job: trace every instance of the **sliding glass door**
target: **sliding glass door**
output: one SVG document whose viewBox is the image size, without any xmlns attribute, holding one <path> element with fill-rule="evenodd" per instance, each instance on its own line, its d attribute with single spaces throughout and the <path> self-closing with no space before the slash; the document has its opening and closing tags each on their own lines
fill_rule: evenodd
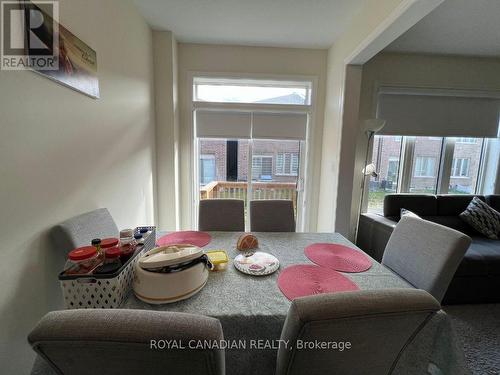
<svg viewBox="0 0 500 375">
<path fill-rule="evenodd" d="M 260 200 L 285 199 L 293 201 L 297 223 L 301 221 L 302 206 L 299 189 L 302 185 L 300 161 L 301 157 L 302 141 L 292 140 L 257 140 L 218 138 L 197 138 L 197 151 L 198 181 L 197 185 L 198 199 L 215 199 L 226 198 L 241 199 L 245 201 L 246 219 L 246 225 L 249 229 L 248 207 L 250 200 Z"/>
<path fill-rule="evenodd" d="M 296 215 L 297 216 L 298 189 L 299 185 L 301 150 L 301 141 L 273 140 L 254 140 L 252 143 L 252 164 L 251 199 L 256 200 L 285 199 L 293 201 Z"/>
<path fill-rule="evenodd" d="M 302 230 L 306 224 L 303 219 L 305 215 L 305 185 L 304 177 L 307 142 L 307 132 L 309 119 L 312 113 L 312 82 L 308 80 L 286 80 L 256 79 L 240 77 L 212 77 L 194 76 L 192 98 L 193 111 L 194 153 L 194 163 L 193 167 L 195 184 L 193 212 L 196 221 L 199 200 L 206 199 L 229 198 L 241 199 L 245 201 L 246 217 L 246 226 L 249 230 L 248 206 L 251 200 L 287 199 L 294 203 L 297 230 Z"/>
</svg>

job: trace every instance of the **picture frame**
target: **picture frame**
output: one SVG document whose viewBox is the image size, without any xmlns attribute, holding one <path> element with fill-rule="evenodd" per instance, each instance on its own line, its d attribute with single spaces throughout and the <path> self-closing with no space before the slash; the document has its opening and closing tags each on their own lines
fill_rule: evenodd
<svg viewBox="0 0 500 375">
<path fill-rule="evenodd" d="M 97 52 L 61 24 L 44 9 L 30 2 L 25 2 L 25 36 L 26 56 L 36 56 L 40 53 L 50 54 L 56 59 L 56 68 L 46 69 L 35 66 L 29 66 L 33 71 L 60 84 L 82 93 L 97 100 L 100 96 L 99 83 L 97 72 Z M 33 48 L 34 40 L 49 51 L 42 51 L 42 49 Z M 32 21 L 31 17 L 38 15 L 39 20 Z M 41 25 L 34 29 L 32 26 L 34 22 Z"/>
</svg>

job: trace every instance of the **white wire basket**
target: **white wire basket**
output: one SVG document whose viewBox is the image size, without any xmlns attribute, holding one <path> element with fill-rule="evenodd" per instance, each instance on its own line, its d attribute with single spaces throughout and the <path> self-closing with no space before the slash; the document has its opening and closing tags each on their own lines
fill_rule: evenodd
<svg viewBox="0 0 500 375">
<path fill-rule="evenodd" d="M 131 258 L 115 273 L 106 275 L 67 275 L 59 274 L 59 279 L 62 290 L 65 308 L 70 309 L 95 308 L 117 308 L 121 306 L 130 293 L 135 271 L 135 267 L 140 255 L 150 250 L 155 247 L 156 237 L 156 231 L 155 227 L 138 227 L 136 231 L 145 228 L 151 230 L 144 238 L 145 243 L 142 251 L 137 253 Z"/>
</svg>

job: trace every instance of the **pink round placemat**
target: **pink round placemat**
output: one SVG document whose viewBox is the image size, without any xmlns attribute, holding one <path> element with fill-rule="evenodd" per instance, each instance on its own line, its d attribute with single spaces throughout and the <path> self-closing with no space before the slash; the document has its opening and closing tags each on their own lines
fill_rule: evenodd
<svg viewBox="0 0 500 375">
<path fill-rule="evenodd" d="M 359 290 L 358 286 L 348 278 L 338 272 L 331 269 L 314 265 L 294 265 L 286 268 L 279 274 L 278 281 L 278 285 L 283 294 L 290 300 L 300 297 L 324 293 L 328 293 Z"/>
<path fill-rule="evenodd" d="M 362 272 L 367 270 L 372 266 L 372 262 L 366 255 L 361 252 L 344 245 L 328 243 L 316 243 L 306 247 L 305 254 L 310 260 L 318 265 L 343 272 Z"/>
<path fill-rule="evenodd" d="M 157 246 L 166 246 L 176 244 L 189 244 L 194 245 L 200 247 L 206 246 L 211 240 L 211 235 L 205 232 L 195 231 L 177 231 L 160 237 L 157 241 Z"/>
</svg>

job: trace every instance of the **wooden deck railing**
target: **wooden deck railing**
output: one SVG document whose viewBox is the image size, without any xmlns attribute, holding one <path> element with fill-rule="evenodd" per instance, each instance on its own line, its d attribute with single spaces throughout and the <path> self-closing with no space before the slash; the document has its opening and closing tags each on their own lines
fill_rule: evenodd
<svg viewBox="0 0 500 375">
<path fill-rule="evenodd" d="M 296 207 L 297 194 L 296 183 L 284 182 L 252 182 L 252 200 L 269 199 L 288 199 L 294 201 L 294 207 Z M 200 199 L 233 198 L 247 201 L 247 182 L 214 181 L 204 186 L 200 189 Z"/>
</svg>

